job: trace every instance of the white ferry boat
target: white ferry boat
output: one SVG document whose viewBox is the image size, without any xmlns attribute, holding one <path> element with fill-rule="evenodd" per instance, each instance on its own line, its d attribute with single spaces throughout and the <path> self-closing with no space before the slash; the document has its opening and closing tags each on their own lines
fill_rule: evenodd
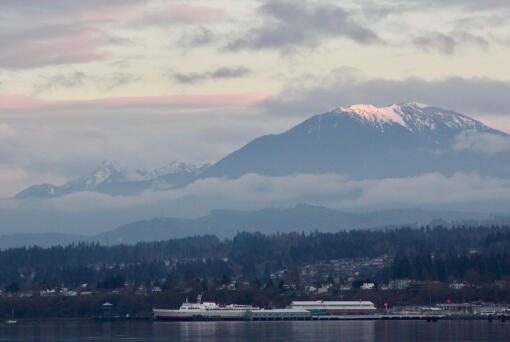
<svg viewBox="0 0 510 342">
<path fill-rule="evenodd" d="M 199 295 L 196 303 L 191 303 L 186 300 L 179 309 L 175 310 L 167 309 L 153 309 L 153 318 L 156 320 L 179 321 L 208 320 L 247 320 L 248 311 L 259 310 L 259 308 L 248 305 L 240 305 L 234 304 L 226 305 L 222 305 L 212 302 L 201 302 L 201 296 Z"/>
</svg>

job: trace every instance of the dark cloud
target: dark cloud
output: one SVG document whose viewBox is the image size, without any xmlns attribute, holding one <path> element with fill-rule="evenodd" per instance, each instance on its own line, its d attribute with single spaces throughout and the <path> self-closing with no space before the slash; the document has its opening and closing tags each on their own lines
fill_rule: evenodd
<svg viewBox="0 0 510 342">
<path fill-rule="evenodd" d="M 113 45 L 120 46 L 133 46 L 135 45 L 135 41 L 133 39 L 117 36 L 110 36 L 109 39 L 109 43 Z"/>
<path fill-rule="evenodd" d="M 450 34 L 445 34 L 438 32 L 432 32 L 415 38 L 413 42 L 414 45 L 426 52 L 436 52 L 445 55 L 450 55 L 456 52 L 458 47 L 466 45 L 475 45 L 486 50 L 489 46 L 489 41 L 483 37 L 477 36 L 467 32 L 454 32 Z"/>
<path fill-rule="evenodd" d="M 208 80 L 221 79 L 228 79 L 239 78 L 251 73 L 251 69 L 241 66 L 235 67 L 224 67 L 217 69 L 213 71 L 200 73 L 174 73 L 169 75 L 174 79 L 180 83 L 187 84 L 192 84 Z"/>
<path fill-rule="evenodd" d="M 142 78 L 134 74 L 128 73 L 117 72 L 107 76 L 98 81 L 103 85 L 105 90 L 108 91 L 118 87 L 126 85 L 131 83 L 138 82 L 142 80 Z"/>
<path fill-rule="evenodd" d="M 460 77 L 451 77 L 439 80 L 427 80 L 420 78 L 412 77 L 401 80 L 379 79 L 364 79 L 354 74 L 341 71 L 333 72 L 328 79 L 315 81 L 315 86 L 302 87 L 290 86 L 277 97 L 263 101 L 262 105 L 267 113 L 278 115 L 292 115 L 302 117 L 329 110 L 335 107 L 363 103 L 368 103 L 381 106 L 395 103 L 415 101 L 467 113 L 481 115 L 497 115 L 501 114 L 510 115 L 510 82 L 496 80 L 485 77 L 464 78 Z"/>
<path fill-rule="evenodd" d="M 196 31 L 192 32 L 187 31 L 186 33 L 182 35 L 180 39 L 178 40 L 177 45 L 188 48 L 189 47 L 197 47 L 204 46 L 210 44 L 215 41 L 216 37 L 212 30 L 204 27 L 199 27 Z"/>
<path fill-rule="evenodd" d="M 414 39 L 414 45 L 420 48 L 426 52 L 438 52 L 442 54 L 449 55 L 453 54 L 455 50 L 457 44 L 456 40 L 449 36 L 441 33 L 432 33 Z"/>
<path fill-rule="evenodd" d="M 378 34 L 356 22 L 352 17 L 351 13 L 337 6 L 326 4 L 303 1 L 299 2 L 284 0 L 272 0 L 264 3 L 259 9 L 260 14 L 264 17 L 264 22 L 261 26 L 251 29 L 240 38 L 229 43 L 227 49 L 231 50 L 254 49 L 275 49 L 286 52 L 290 51 L 296 47 L 305 46 L 313 47 L 318 45 L 323 38 L 336 37 L 344 37 L 361 44 L 381 43 L 382 41 Z"/>
<path fill-rule="evenodd" d="M 83 86 L 87 83 L 92 84 L 96 87 L 100 87 L 106 91 L 131 83 L 140 81 L 142 78 L 134 74 L 118 72 L 110 74 L 106 74 L 99 77 L 89 76 L 84 73 L 79 71 L 77 71 L 67 74 L 57 74 L 49 76 L 40 76 L 41 82 L 34 85 L 34 94 L 39 94 L 43 92 L 64 88 L 78 88 Z"/>
<path fill-rule="evenodd" d="M 211 74 L 212 78 L 219 78 L 223 79 L 230 78 L 234 78 L 241 77 L 251 72 L 250 69 L 246 68 L 247 67 L 237 66 L 239 67 L 230 68 L 226 67 L 220 68 L 215 71 Z"/>
<path fill-rule="evenodd" d="M 172 26 L 178 24 L 193 24 L 214 21 L 224 19 L 226 16 L 226 12 L 224 8 L 204 6 L 183 5 L 171 5 L 148 14 L 140 16 L 130 22 L 129 25 L 137 27 L 157 26 L 159 27 Z"/>
<path fill-rule="evenodd" d="M 35 86 L 34 93 L 40 93 L 41 91 L 52 90 L 58 88 L 74 88 L 79 87 L 83 85 L 86 78 L 86 75 L 82 72 L 77 71 L 70 74 L 59 74 L 48 77 L 42 77 L 44 82 Z"/>
</svg>

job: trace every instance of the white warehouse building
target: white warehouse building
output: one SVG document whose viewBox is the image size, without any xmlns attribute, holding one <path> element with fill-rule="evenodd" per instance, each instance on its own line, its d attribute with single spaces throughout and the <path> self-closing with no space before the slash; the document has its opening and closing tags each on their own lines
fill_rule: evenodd
<svg viewBox="0 0 510 342">
<path fill-rule="evenodd" d="M 314 315 L 355 315 L 374 314 L 377 310 L 373 302 L 369 301 L 293 301 L 289 307 L 293 309 L 303 309 L 309 311 Z"/>
</svg>

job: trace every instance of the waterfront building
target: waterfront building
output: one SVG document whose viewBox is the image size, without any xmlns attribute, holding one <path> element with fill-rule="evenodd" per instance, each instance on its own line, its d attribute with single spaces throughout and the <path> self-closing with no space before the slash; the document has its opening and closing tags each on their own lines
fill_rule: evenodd
<svg viewBox="0 0 510 342">
<path fill-rule="evenodd" d="M 309 311 L 314 315 L 359 315 L 372 314 L 376 313 L 377 309 L 372 301 L 293 301 L 288 308 L 295 309 L 303 309 Z"/>
</svg>

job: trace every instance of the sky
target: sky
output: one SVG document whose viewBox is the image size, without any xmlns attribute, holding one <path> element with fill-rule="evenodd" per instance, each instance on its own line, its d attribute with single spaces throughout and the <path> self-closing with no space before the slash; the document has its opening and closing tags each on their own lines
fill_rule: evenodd
<svg viewBox="0 0 510 342">
<path fill-rule="evenodd" d="M 113 159 L 126 166 L 152 168 L 163 166 L 175 160 L 196 163 L 214 162 L 260 135 L 285 131 L 309 116 L 341 106 L 363 103 L 378 105 L 416 101 L 450 109 L 470 115 L 496 128 L 510 133 L 510 2 L 506 0 L 362 0 L 354 1 L 314 0 L 227 0 L 188 1 L 168 0 L 1 0 L 0 5 L 0 196 L 6 199 L 32 184 L 48 183 L 60 184 L 89 172 L 103 160 Z"/>
</svg>

